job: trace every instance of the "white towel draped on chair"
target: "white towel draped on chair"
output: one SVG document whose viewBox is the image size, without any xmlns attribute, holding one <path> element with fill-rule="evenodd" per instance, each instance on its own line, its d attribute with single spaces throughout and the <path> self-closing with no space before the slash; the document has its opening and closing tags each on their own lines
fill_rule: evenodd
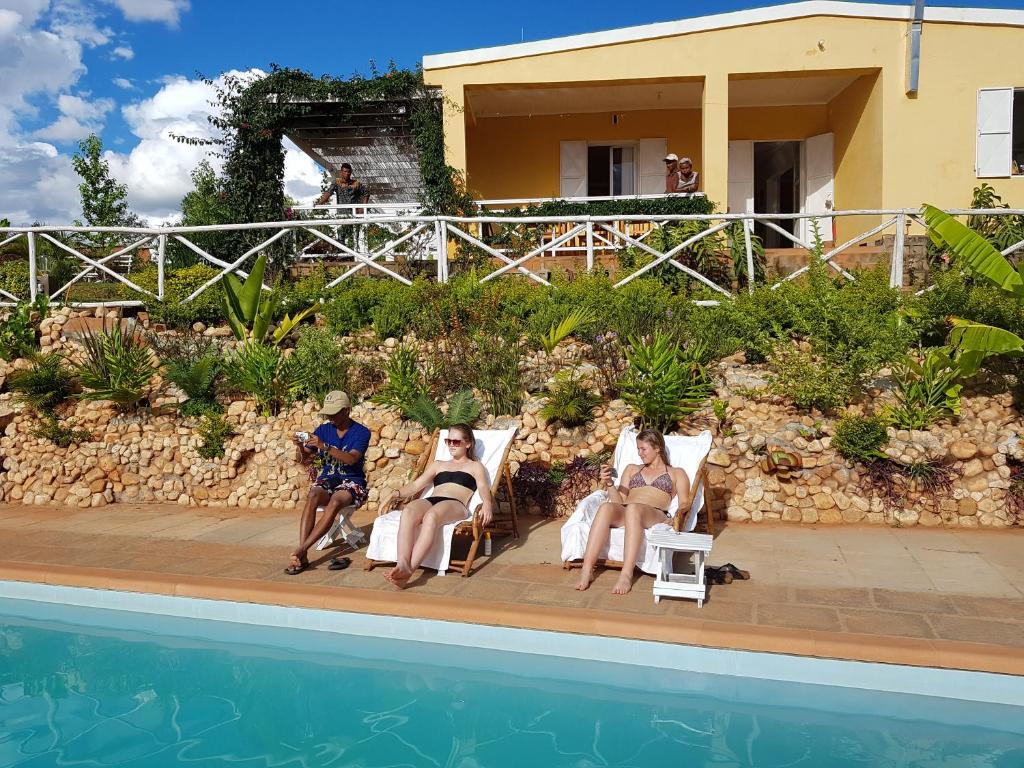
<svg viewBox="0 0 1024 768">
<path fill-rule="evenodd" d="M 476 458 L 484 465 L 492 488 L 502 469 L 506 451 L 516 432 L 515 428 L 501 430 L 474 430 Z M 397 547 L 399 524 L 402 512 L 394 510 L 378 517 L 374 522 L 366 555 L 369 560 L 383 562 L 395 562 L 397 558 Z M 483 502 L 478 489 L 472 497 L 468 506 L 470 513 L 465 519 L 443 526 L 441 536 L 423 560 L 422 566 L 443 573 L 449 568 L 452 538 L 457 527 L 471 518 L 473 513 Z M 433 460 L 442 461 L 450 460 L 451 456 L 444 440 L 447 436 L 447 430 L 441 430 Z M 434 489 L 430 487 L 420 494 L 421 498 L 429 497 Z"/>
<path fill-rule="evenodd" d="M 693 531 L 696 525 L 697 516 L 705 501 L 703 473 L 701 471 L 712 446 L 712 434 L 706 430 L 695 436 L 665 436 L 671 466 L 684 469 L 692 485 L 698 477 L 692 504 L 681 526 L 683 532 Z M 583 499 L 561 529 L 562 562 L 582 560 L 594 518 L 600 505 L 607 500 L 607 493 L 600 489 Z M 655 575 L 658 569 L 658 555 L 646 540 L 648 532 L 673 530 L 671 522 L 678 509 L 678 500 L 673 498 L 665 522 L 656 524 L 645 532 L 645 543 L 638 555 L 636 566 L 646 573 Z M 613 464 L 617 472 L 617 478 L 621 478 L 628 464 L 643 464 L 636 449 L 636 430 L 627 427 L 620 435 L 615 450 Z M 625 528 L 612 528 L 606 548 L 599 554 L 599 559 L 621 562 L 624 552 Z"/>
</svg>

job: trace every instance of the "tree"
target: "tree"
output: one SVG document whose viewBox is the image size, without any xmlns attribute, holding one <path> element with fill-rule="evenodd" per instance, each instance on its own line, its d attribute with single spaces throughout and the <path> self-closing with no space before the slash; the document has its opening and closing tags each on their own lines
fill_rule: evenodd
<svg viewBox="0 0 1024 768">
<path fill-rule="evenodd" d="M 127 199 L 127 187 L 110 176 L 109 164 L 102 154 L 103 148 L 101 139 L 94 134 L 79 142 L 79 152 L 72 157 L 73 168 L 82 179 L 79 189 L 85 225 L 94 227 L 141 226 L 141 220 L 129 210 Z M 110 247 L 120 239 L 119 235 L 107 233 L 83 238 L 90 246 L 102 248 Z M 76 225 L 82 226 L 81 221 L 75 221 Z"/>
<path fill-rule="evenodd" d="M 204 160 L 190 173 L 194 188 L 183 196 L 180 204 L 182 215 L 181 226 L 203 226 L 232 223 L 232 218 L 225 180 L 217 175 L 209 161 Z M 185 235 L 190 241 L 214 256 L 226 256 L 229 234 L 224 232 L 205 232 Z M 200 256 L 180 243 L 171 240 L 168 244 L 168 254 L 171 264 L 176 268 L 192 266 L 202 261 Z"/>
</svg>

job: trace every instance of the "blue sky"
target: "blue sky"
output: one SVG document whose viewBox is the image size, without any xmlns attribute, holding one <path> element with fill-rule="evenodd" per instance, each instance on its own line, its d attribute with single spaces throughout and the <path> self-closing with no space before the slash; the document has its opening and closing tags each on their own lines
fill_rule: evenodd
<svg viewBox="0 0 1024 768">
<path fill-rule="evenodd" d="M 202 158 L 202 151 L 168 142 L 167 132 L 205 133 L 209 93 L 197 78 L 232 70 L 265 69 L 272 63 L 337 75 L 366 72 L 371 58 L 382 68 L 392 59 L 401 67 L 414 67 L 425 54 L 510 43 L 755 7 L 765 3 L 724 0 L 702 3 L 655 0 L 630 4 L 605 0 L 466 4 L 415 2 L 290 2 L 286 0 L 0 0 L 0 181 L 0 217 L 61 223 L 77 215 L 77 179 L 69 167 L 76 140 L 93 130 L 103 138 L 113 170 L 129 187 L 134 208 L 152 220 L 168 219 L 189 185 L 188 173 Z M 301 198 L 315 193 L 318 182 L 318 169 L 297 151 L 289 153 L 286 175 L 289 192 Z M 992 7 L 1024 9 L 1024 0 L 977 3 Z"/>
</svg>

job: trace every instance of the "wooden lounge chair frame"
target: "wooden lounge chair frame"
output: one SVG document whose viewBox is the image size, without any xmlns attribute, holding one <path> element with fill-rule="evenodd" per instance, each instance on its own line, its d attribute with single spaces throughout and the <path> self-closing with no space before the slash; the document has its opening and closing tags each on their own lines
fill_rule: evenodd
<svg viewBox="0 0 1024 768">
<path fill-rule="evenodd" d="M 673 531 L 682 532 L 683 526 L 695 499 L 697 490 L 702 482 L 705 484 L 703 508 L 707 530 L 711 536 L 716 535 L 707 486 L 707 455 L 702 460 L 695 475 L 695 481 L 691 483 L 690 491 L 686 505 L 680 503 L 672 519 Z M 622 568 L 624 562 L 599 557 L 594 567 L 615 568 Z M 564 570 L 569 570 L 582 567 L 582 560 L 565 561 L 562 566 Z"/>
<path fill-rule="evenodd" d="M 512 478 L 508 463 L 508 459 L 513 440 L 509 440 L 504 450 L 499 469 L 491 483 L 491 494 L 495 498 L 504 481 L 512 513 L 509 519 L 498 519 L 497 510 L 487 526 L 482 525 L 480 519 L 480 504 L 475 508 L 471 518 L 458 524 L 454 532 L 453 541 L 455 536 L 472 536 L 469 551 L 464 561 L 450 558 L 449 568 L 460 568 L 462 577 L 468 577 L 472 572 L 473 565 L 480 545 L 486 534 L 511 536 L 518 539 L 519 535 L 517 508 L 512 486 Z M 435 457 L 441 430 L 434 430 L 428 450 L 422 454 L 409 479 L 420 477 Z M 378 566 L 395 564 L 390 561 L 372 560 L 368 558 L 364 567 L 368 572 Z M 393 505 L 378 510 L 378 518 L 392 511 Z"/>
</svg>

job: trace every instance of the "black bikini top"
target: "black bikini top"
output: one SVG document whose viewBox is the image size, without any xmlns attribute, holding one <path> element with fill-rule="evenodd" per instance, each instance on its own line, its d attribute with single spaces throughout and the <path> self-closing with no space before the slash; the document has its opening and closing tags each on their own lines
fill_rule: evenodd
<svg viewBox="0 0 1024 768">
<path fill-rule="evenodd" d="M 439 472 L 435 475 L 434 484 L 436 486 L 451 483 L 462 486 L 472 491 L 477 491 L 477 482 L 474 476 L 467 472 L 461 471 L 446 471 Z"/>
</svg>

